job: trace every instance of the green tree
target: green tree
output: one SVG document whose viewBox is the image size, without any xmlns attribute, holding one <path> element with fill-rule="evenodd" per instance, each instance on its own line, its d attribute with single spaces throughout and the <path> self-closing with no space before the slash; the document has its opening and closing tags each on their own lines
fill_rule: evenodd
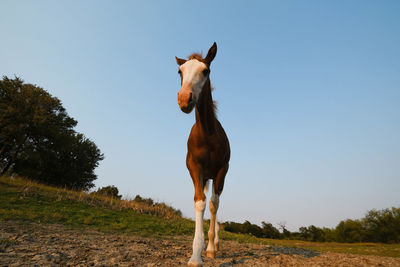
<svg viewBox="0 0 400 267">
<path fill-rule="evenodd" d="M 366 239 L 373 242 L 394 243 L 400 243 L 400 208 L 391 207 L 391 209 L 375 210 L 370 210 L 366 215 L 361 221 L 365 230 Z"/>
<path fill-rule="evenodd" d="M 308 227 L 301 227 L 299 228 L 300 238 L 304 240 L 315 241 L 325 241 L 325 231 L 322 229 L 313 225 L 312 225 Z"/>
<path fill-rule="evenodd" d="M 324 227 L 322 228 L 324 239 L 323 241 L 328 242 L 332 242 L 336 241 L 336 235 L 335 230 L 330 228 Z"/>
<path fill-rule="evenodd" d="M 262 228 L 255 224 L 253 224 L 246 220 L 243 224 L 242 227 L 243 234 L 244 233 L 248 233 L 253 235 L 257 237 L 261 237 L 263 236 L 263 232 Z"/>
<path fill-rule="evenodd" d="M 260 224 L 262 224 L 262 237 L 269 238 L 277 239 L 281 237 L 281 235 L 278 229 L 274 227 L 271 223 L 265 222 L 264 221 Z"/>
<path fill-rule="evenodd" d="M 286 229 L 286 222 L 284 221 L 282 221 L 278 223 L 278 225 L 282 232 L 282 236 L 280 237 L 285 238 L 291 238 L 292 234 L 289 230 Z"/>
<path fill-rule="evenodd" d="M 367 241 L 365 238 L 365 232 L 363 228 L 363 226 L 360 220 L 354 220 L 348 219 L 343 221 L 342 221 L 337 225 L 335 229 L 336 235 L 336 241 L 339 242 L 358 242 Z"/>
<path fill-rule="evenodd" d="M 41 88 L 30 84 L 26 84 L 19 78 L 11 79 L 4 77 L 0 82 L 0 174 L 15 173 L 35 180 L 54 185 L 86 190 L 94 186 L 93 181 L 97 178 L 93 171 L 104 157 L 94 143 L 81 134 L 74 131 L 77 121 L 69 117 L 60 100 Z"/>
<path fill-rule="evenodd" d="M 235 222 L 224 222 L 223 224 L 224 230 L 234 233 L 244 233 L 242 229 L 242 224 Z"/>
</svg>

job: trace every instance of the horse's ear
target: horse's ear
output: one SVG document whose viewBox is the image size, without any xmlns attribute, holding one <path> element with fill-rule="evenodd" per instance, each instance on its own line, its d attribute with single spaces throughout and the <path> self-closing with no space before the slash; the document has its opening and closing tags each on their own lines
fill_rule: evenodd
<svg viewBox="0 0 400 267">
<path fill-rule="evenodd" d="M 209 50 L 205 59 L 205 60 L 208 64 L 209 66 L 215 57 L 217 52 L 217 45 L 215 41 Z"/>
<path fill-rule="evenodd" d="M 179 66 L 185 63 L 187 61 L 184 59 L 180 59 L 182 58 L 175 57 L 176 59 L 176 61 Z"/>
</svg>

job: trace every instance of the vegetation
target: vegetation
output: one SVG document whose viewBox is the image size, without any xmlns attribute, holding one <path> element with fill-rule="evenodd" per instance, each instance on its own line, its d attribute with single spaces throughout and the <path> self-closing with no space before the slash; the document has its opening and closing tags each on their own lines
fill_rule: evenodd
<svg viewBox="0 0 400 267">
<path fill-rule="evenodd" d="M 16 213 L 21 215 L 20 219 L 24 219 L 24 215 L 34 213 L 39 213 L 45 215 L 44 217 L 38 216 L 42 221 L 45 218 L 58 217 L 51 214 L 46 214 L 46 212 L 63 212 L 63 220 L 69 220 L 70 216 L 65 214 L 66 211 L 76 205 L 84 209 L 96 208 L 105 209 L 108 211 L 126 211 L 155 216 L 160 218 L 173 219 L 181 218 L 181 212 L 163 203 L 154 203 L 150 204 L 143 202 L 132 200 L 121 200 L 121 199 L 103 195 L 86 193 L 82 191 L 76 191 L 63 188 L 59 188 L 45 185 L 18 177 L 10 178 L 4 176 L 0 178 L 0 212 L 6 219 L 8 214 Z M 41 208 L 46 206 L 50 207 L 48 211 Z"/>
<path fill-rule="evenodd" d="M 186 234 L 191 234 L 194 226 L 192 221 L 180 217 L 180 212 L 168 206 L 164 203 L 157 203 L 150 205 L 132 200 L 120 200 L 115 198 L 86 193 L 81 191 L 75 191 L 61 188 L 51 187 L 17 177 L 15 178 L 7 178 L 3 176 L 0 179 L 0 219 L 8 219 L 30 221 L 45 223 L 60 223 L 76 227 L 90 226 L 105 232 L 122 232 L 132 234 L 139 234 L 143 236 L 148 236 Z"/>
<path fill-rule="evenodd" d="M 108 186 L 100 188 L 96 191 L 91 194 L 95 194 L 104 196 L 111 197 L 119 199 L 121 199 L 122 196 L 117 194 L 119 193 L 119 192 L 118 188 L 113 185 L 112 186 Z"/>
<path fill-rule="evenodd" d="M 308 241 L 288 239 L 274 239 L 258 238 L 248 234 L 239 234 L 226 231 L 220 231 L 220 238 L 226 240 L 232 240 L 245 243 L 252 243 L 269 245 L 273 246 L 296 247 L 314 250 L 320 252 L 345 253 L 367 255 L 385 256 L 394 257 L 400 257 L 400 244 L 365 243 L 349 243 L 327 242 Z"/>
<path fill-rule="evenodd" d="M 48 186 L 18 177 L 13 178 L 2 176 L 0 180 L 0 220 L 18 220 L 28 223 L 32 222 L 47 223 L 60 223 L 68 226 L 80 228 L 85 227 L 91 227 L 104 232 L 131 234 L 156 237 L 161 236 L 194 235 L 194 221 L 181 217 L 181 212 L 163 203 L 155 203 L 139 196 L 132 200 L 122 200 L 118 198 Z M 280 246 L 299 247 L 324 252 L 332 252 L 362 254 L 398 257 L 400 256 L 400 244 L 358 243 L 339 243 L 331 242 L 327 243 L 281 239 L 258 238 L 250 234 L 239 234 L 221 230 L 220 235 L 221 239 Z M 204 230 L 208 230 L 207 224 Z"/>
<path fill-rule="evenodd" d="M 77 121 L 69 117 L 60 100 L 52 96 L 46 91 L 41 88 L 31 84 L 26 84 L 19 78 L 11 79 L 4 77 L 0 82 L 0 174 L 16 174 L 48 184 L 86 190 L 94 186 L 93 181 L 97 178 L 94 171 L 103 157 L 96 145 L 82 134 L 75 132 L 73 128 L 77 125 Z"/>
<path fill-rule="evenodd" d="M 262 227 L 257 226 L 259 225 L 252 224 L 248 221 L 245 221 L 243 224 L 234 222 L 227 222 L 223 223 L 223 226 L 224 230 L 235 233 L 250 234 L 256 237 L 261 238 L 280 238 L 281 236 L 279 230 L 274 227 L 271 223 L 262 222 Z"/>
<path fill-rule="evenodd" d="M 291 232 L 286 229 L 284 225 L 281 225 L 282 233 L 270 224 L 263 222 L 261 227 L 246 221 L 243 224 L 231 222 L 224 223 L 225 230 L 234 233 L 252 234 L 256 237 L 264 237 L 278 239 L 290 239 L 310 241 L 329 242 L 346 242 L 348 243 L 363 242 L 400 243 L 400 208 L 391 207 L 391 209 L 375 210 L 368 211 L 365 217 L 359 220 L 352 220 L 348 219 L 340 222 L 334 229 L 326 228 L 320 228 L 313 225 L 306 227 L 300 227 L 298 232 Z"/>
</svg>

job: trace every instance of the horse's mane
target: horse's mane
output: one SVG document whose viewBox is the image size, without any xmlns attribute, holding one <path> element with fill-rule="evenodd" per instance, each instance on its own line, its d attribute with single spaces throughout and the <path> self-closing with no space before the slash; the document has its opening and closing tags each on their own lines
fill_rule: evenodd
<svg viewBox="0 0 400 267">
<path fill-rule="evenodd" d="M 203 58 L 201 53 L 194 53 L 190 55 L 189 54 L 188 60 L 194 59 L 199 60 L 199 61 L 204 62 L 204 58 Z"/>
</svg>

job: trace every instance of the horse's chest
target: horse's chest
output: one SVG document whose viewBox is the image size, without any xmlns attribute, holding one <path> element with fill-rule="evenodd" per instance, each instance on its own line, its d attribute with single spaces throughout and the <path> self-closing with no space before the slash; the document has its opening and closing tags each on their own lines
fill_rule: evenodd
<svg viewBox="0 0 400 267">
<path fill-rule="evenodd" d="M 211 174 L 220 166 L 219 162 L 221 157 L 218 155 L 222 154 L 221 147 L 216 140 L 208 140 L 202 142 L 196 143 L 188 146 L 188 154 L 190 154 L 190 159 L 198 164 L 203 170 L 203 171 Z"/>
<path fill-rule="evenodd" d="M 200 146 L 195 148 L 190 151 L 189 151 L 193 156 L 196 161 L 204 163 L 209 163 L 215 161 L 216 159 L 217 149 L 216 151 L 215 147 L 206 145 L 207 146 Z"/>
</svg>

